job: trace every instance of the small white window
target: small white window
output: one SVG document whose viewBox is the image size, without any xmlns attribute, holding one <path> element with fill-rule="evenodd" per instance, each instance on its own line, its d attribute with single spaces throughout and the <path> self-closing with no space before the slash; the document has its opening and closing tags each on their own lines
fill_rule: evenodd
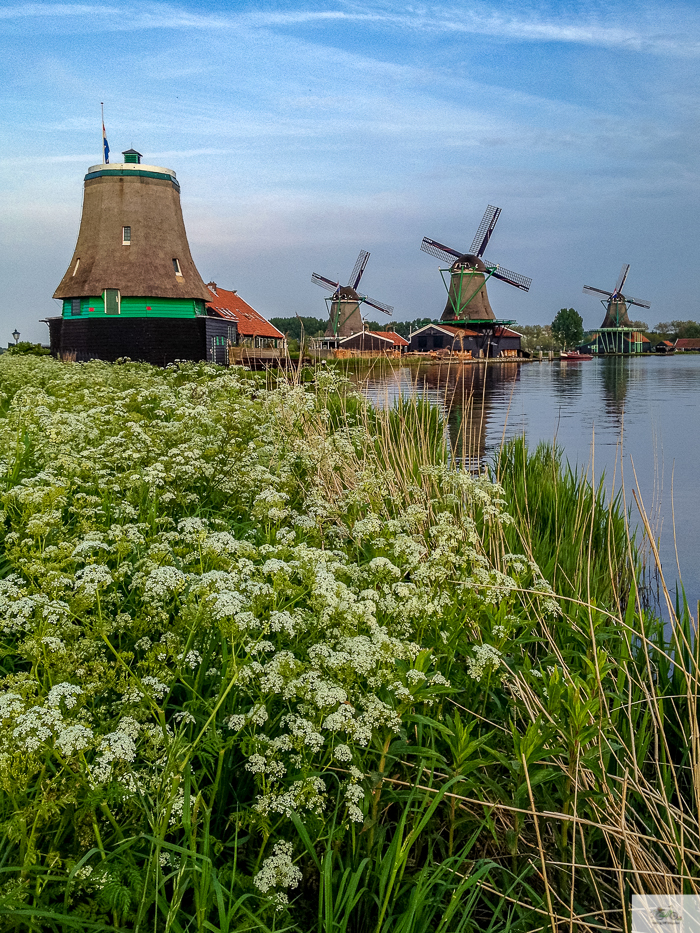
<svg viewBox="0 0 700 933">
<path fill-rule="evenodd" d="M 80 262 L 80 258 L 79 257 L 76 261 L 72 275 L 75 276 L 78 270 Z"/>
<path fill-rule="evenodd" d="M 130 245 L 131 239 L 131 226 L 123 226 L 123 245 Z"/>
<path fill-rule="evenodd" d="M 178 276 L 182 276 L 182 275 L 179 262 L 177 258 L 173 258 L 173 260 L 172 260 L 175 273 Z"/>
</svg>

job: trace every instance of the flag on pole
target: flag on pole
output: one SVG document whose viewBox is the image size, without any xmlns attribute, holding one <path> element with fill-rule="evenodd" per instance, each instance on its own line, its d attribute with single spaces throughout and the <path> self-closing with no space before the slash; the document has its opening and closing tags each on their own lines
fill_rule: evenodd
<svg viewBox="0 0 700 933">
<path fill-rule="evenodd" d="M 102 133 L 103 145 L 103 164 L 109 164 L 109 145 L 106 136 L 106 131 L 104 121 L 104 103 L 101 102 Z"/>
</svg>

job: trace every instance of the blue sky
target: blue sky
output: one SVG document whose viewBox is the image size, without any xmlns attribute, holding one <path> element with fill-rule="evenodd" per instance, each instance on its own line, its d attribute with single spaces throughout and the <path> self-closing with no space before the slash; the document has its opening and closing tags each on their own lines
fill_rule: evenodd
<svg viewBox="0 0 700 933">
<path fill-rule="evenodd" d="M 265 315 L 325 314 L 324 293 L 309 281 L 312 271 L 346 280 L 361 247 L 372 254 L 362 285 L 371 296 L 396 306 L 396 319 L 440 315 L 445 299 L 436 261 L 418 250 L 423 235 L 466 250 L 488 202 L 503 210 L 486 256 L 534 279 L 528 295 L 495 281 L 489 291 L 496 314 L 525 324 L 551 321 L 559 307 L 574 306 L 590 327 L 603 320 L 600 305 L 580 292 L 584 283 L 611 289 L 623 262 L 630 262 L 629 292 L 653 303 L 647 322 L 700 316 L 698 140 L 699 118 L 700 7 L 663 3 L 522 3 L 416 4 L 317 0 L 307 3 L 113 3 L 11 3 L 0 4 L 0 343 L 17 326 L 25 337 L 47 341 L 48 329 L 37 320 L 58 311 L 51 296 L 72 255 L 80 219 L 82 180 L 88 166 L 100 161 L 100 101 L 105 101 L 105 120 L 113 157 L 133 144 L 147 161 L 173 168 L 180 179 L 185 220 L 195 261 L 204 279 L 235 288 Z"/>
</svg>

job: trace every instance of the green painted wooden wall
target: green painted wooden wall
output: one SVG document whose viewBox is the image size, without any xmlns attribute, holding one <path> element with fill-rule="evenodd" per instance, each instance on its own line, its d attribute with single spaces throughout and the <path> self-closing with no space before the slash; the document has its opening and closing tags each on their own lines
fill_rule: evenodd
<svg viewBox="0 0 700 933">
<path fill-rule="evenodd" d="M 157 317 L 190 318 L 205 314 L 204 301 L 195 299 L 147 298 L 122 296 L 120 304 L 120 315 L 127 317 Z M 63 318 L 69 318 L 80 317 L 84 318 L 101 317 L 105 316 L 104 300 L 102 296 L 80 299 L 80 314 L 73 313 L 71 299 L 66 299 L 63 303 Z"/>
</svg>

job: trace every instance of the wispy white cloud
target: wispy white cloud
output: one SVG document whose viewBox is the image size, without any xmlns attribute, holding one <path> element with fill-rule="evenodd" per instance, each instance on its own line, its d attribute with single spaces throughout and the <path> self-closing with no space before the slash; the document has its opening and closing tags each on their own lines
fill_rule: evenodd
<svg viewBox="0 0 700 933">
<path fill-rule="evenodd" d="M 543 7 L 511 9 L 507 3 L 499 7 L 481 2 L 459 7 L 449 5 L 411 8 L 390 5 L 344 7 L 330 0 L 328 9 L 273 10 L 249 8 L 230 14 L 198 12 L 169 3 L 142 3 L 131 6 L 92 4 L 19 4 L 0 9 L 0 20 L 47 19 L 81 19 L 81 28 L 91 31 L 168 29 L 187 30 L 273 29 L 312 26 L 353 27 L 366 26 L 438 36 L 477 35 L 518 42 L 571 44 L 655 54 L 695 56 L 700 55 L 700 23 L 693 9 L 663 5 L 635 9 L 628 6 L 608 8 L 603 18 L 586 8 L 579 14 Z"/>
<path fill-rule="evenodd" d="M 85 163 L 95 158 L 94 152 L 89 154 L 52 156 L 38 156 L 16 157 L 5 159 L 0 159 L 0 166 L 13 166 L 43 164 L 74 163 Z"/>
<path fill-rule="evenodd" d="M 28 3 L 0 8 L 0 19 L 10 20 L 34 17 L 76 17 L 90 15 L 120 15 L 124 12 L 122 8 L 102 5 L 72 4 L 49 4 Z"/>
</svg>

